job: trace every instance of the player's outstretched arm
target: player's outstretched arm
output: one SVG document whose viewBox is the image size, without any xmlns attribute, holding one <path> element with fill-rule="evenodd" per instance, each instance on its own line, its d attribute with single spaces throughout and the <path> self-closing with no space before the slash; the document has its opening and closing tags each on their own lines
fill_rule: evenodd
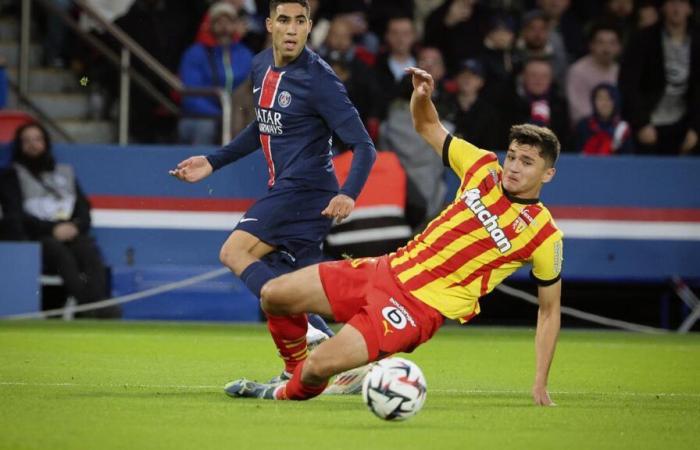
<svg viewBox="0 0 700 450">
<path fill-rule="evenodd" d="M 561 280 L 549 286 L 539 286 L 538 292 L 539 307 L 535 340 L 536 360 L 536 373 L 532 393 L 535 404 L 545 406 L 555 406 L 547 391 L 548 376 L 554 354 L 560 328 L 561 290 Z"/>
<path fill-rule="evenodd" d="M 200 155 L 188 158 L 179 163 L 175 169 L 169 171 L 169 174 L 183 181 L 194 183 L 199 181 L 207 177 L 213 172 L 213 168 L 205 156 Z"/>
<path fill-rule="evenodd" d="M 441 157 L 443 150 L 443 145 L 448 134 L 448 132 L 441 123 L 436 109 L 431 99 L 432 94 L 434 90 L 434 81 L 431 75 L 424 70 L 413 67 L 406 69 L 406 72 L 412 75 L 413 91 L 410 104 L 410 108 L 415 129 Z"/>
</svg>

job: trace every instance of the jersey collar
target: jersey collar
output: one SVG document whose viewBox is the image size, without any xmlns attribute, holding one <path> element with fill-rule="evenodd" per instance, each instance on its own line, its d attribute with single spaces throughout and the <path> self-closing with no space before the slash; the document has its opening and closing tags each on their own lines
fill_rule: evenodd
<svg viewBox="0 0 700 450">
<path fill-rule="evenodd" d="M 527 204 L 535 204 L 539 203 L 540 199 L 539 198 L 529 199 L 520 198 L 512 195 L 507 190 L 503 189 L 504 194 L 508 200 L 512 203 Z"/>
<path fill-rule="evenodd" d="M 309 53 L 309 49 L 305 46 L 297 57 L 297 58 L 292 61 L 288 64 L 282 67 L 279 67 L 274 64 L 274 56 L 273 54 L 271 69 L 277 72 L 288 71 L 304 61 L 308 58 Z"/>
</svg>

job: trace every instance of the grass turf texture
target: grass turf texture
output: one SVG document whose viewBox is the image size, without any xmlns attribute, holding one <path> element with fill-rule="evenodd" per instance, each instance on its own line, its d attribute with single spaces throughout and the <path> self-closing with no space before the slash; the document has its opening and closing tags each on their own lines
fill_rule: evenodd
<svg viewBox="0 0 700 450">
<path fill-rule="evenodd" d="M 265 380 L 281 369 L 265 326 L 131 323 L 0 322 L 0 449 L 262 449 L 447 449 L 527 449 L 592 449 L 697 448 L 700 437 L 700 336 L 654 336 L 612 332 L 562 331 L 549 386 L 557 408 L 532 407 L 529 391 L 533 375 L 533 330 L 445 327 L 433 340 L 408 356 L 422 368 L 428 380 L 428 399 L 422 412 L 405 423 L 381 422 L 366 409 L 359 396 L 323 397 L 307 402 L 279 402 L 226 398 L 221 389 L 226 382 L 241 376 Z"/>
</svg>

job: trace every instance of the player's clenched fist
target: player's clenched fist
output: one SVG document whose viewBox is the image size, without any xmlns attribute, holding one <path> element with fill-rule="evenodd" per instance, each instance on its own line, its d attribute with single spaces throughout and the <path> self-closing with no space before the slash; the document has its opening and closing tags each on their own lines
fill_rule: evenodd
<svg viewBox="0 0 700 450">
<path fill-rule="evenodd" d="M 175 169 L 169 171 L 169 174 L 183 181 L 194 183 L 199 181 L 207 177 L 213 172 L 213 168 L 205 156 L 194 156 L 180 162 Z"/>
<path fill-rule="evenodd" d="M 350 215 L 354 207 L 354 200 L 348 196 L 343 194 L 339 194 L 332 198 L 327 207 L 322 211 L 322 215 L 331 218 L 335 218 L 337 223 L 339 223 Z"/>
</svg>

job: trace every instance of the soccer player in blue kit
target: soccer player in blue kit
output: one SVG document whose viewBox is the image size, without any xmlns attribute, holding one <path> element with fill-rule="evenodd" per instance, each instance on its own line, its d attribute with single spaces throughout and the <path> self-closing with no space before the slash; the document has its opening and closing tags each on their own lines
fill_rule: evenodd
<svg viewBox="0 0 700 450">
<path fill-rule="evenodd" d="M 272 37 L 272 46 L 254 57 L 252 75 L 256 119 L 228 144 L 209 156 L 195 156 L 182 161 L 170 173 L 182 181 L 199 182 L 216 170 L 262 147 L 269 173 L 268 192 L 247 211 L 221 248 L 220 260 L 238 276 L 254 294 L 260 297 L 260 290 L 267 281 L 282 274 L 320 261 L 322 257 L 321 244 L 334 220 L 341 221 L 351 213 L 354 203 L 367 178 L 375 158 L 375 148 L 341 82 L 326 62 L 305 46 L 311 29 L 310 10 L 307 0 L 271 0 L 266 26 Z M 299 330 L 307 331 L 307 315 L 285 317 L 268 315 L 268 327 L 279 352 L 285 363 L 284 371 L 275 381 L 287 381 L 299 362 L 304 360 L 308 351 L 306 339 L 298 340 Z M 331 158 L 331 145 L 333 132 L 354 152 L 350 174 L 342 187 L 338 185 Z"/>
</svg>

